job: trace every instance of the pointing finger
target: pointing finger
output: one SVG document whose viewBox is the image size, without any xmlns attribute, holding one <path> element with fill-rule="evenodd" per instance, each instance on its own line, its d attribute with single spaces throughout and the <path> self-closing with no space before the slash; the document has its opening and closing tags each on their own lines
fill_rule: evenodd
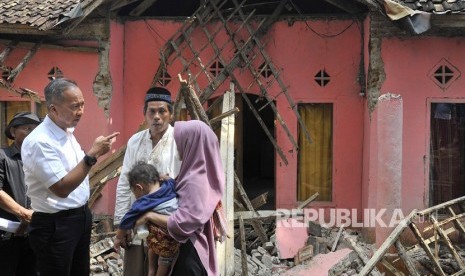
<svg viewBox="0 0 465 276">
<path fill-rule="evenodd" d="M 120 132 L 114 132 L 114 133 L 110 135 L 105 137 L 105 140 L 112 140 L 110 139 L 114 138 L 120 134 Z"/>
</svg>

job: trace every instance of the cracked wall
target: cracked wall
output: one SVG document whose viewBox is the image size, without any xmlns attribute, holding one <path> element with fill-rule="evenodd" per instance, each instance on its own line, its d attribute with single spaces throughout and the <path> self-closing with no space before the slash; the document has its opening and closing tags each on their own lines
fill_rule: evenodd
<svg viewBox="0 0 465 276">
<path fill-rule="evenodd" d="M 106 117 L 109 118 L 109 113 L 113 87 L 112 86 L 112 82 L 109 65 L 110 47 L 110 42 L 106 41 L 99 41 L 99 53 L 98 57 L 99 61 L 99 71 L 97 74 L 93 83 L 93 93 L 97 98 L 99 107 L 103 108 Z"/>
<path fill-rule="evenodd" d="M 374 111 L 380 94 L 380 89 L 386 78 L 384 67 L 384 62 L 381 55 L 381 48 L 382 40 L 380 37 L 376 37 L 372 36 L 370 39 L 369 50 L 370 54 L 369 63 L 368 73 L 367 90 L 367 103 L 370 114 Z"/>
</svg>

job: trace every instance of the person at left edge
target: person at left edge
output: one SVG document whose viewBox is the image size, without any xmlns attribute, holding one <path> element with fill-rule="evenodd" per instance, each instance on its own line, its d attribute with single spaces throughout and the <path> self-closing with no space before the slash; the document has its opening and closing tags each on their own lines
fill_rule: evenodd
<svg viewBox="0 0 465 276">
<path fill-rule="evenodd" d="M 24 138 L 41 122 L 38 116 L 30 112 L 20 112 L 15 114 L 5 129 L 5 136 L 14 142 L 8 147 L 0 149 L 0 217 L 7 220 L 21 222 L 20 226 L 15 233 L 0 231 L 0 269 L 0 275 L 7 276 L 28 276 L 37 275 L 35 263 L 35 256 L 29 244 L 27 233 L 25 233 L 33 212 L 30 208 L 30 203 L 26 195 L 26 189 L 24 181 L 24 176 L 20 151 Z"/>
<path fill-rule="evenodd" d="M 58 275 L 88 276 L 90 271 L 90 255 L 89 251 L 92 217 L 87 205 L 89 197 L 89 184 L 87 175 L 99 157 L 110 151 L 112 144 L 119 131 L 105 137 L 101 135 L 95 139 L 91 148 L 85 154 L 73 133 L 74 129 L 78 124 L 84 112 L 84 100 L 81 90 L 74 81 L 63 78 L 53 79 L 46 87 L 44 91 L 48 112 L 42 123 L 27 136 L 23 143 L 21 152 L 23 159 L 23 167 L 25 175 L 25 182 L 28 188 L 27 193 L 31 200 L 31 206 L 34 211 L 30 224 L 29 237 L 31 246 L 37 256 L 37 267 L 41 276 Z"/>
</svg>

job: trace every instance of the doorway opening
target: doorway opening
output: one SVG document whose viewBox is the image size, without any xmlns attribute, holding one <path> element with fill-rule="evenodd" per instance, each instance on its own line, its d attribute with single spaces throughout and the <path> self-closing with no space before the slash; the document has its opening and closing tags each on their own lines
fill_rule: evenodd
<svg viewBox="0 0 465 276">
<path fill-rule="evenodd" d="M 257 209 L 266 210 L 273 210 L 276 208 L 275 169 L 275 150 L 271 142 L 265 133 L 257 119 L 242 98 L 242 103 L 243 147 L 243 167 L 243 185 L 248 197 L 252 200 L 258 196 L 268 192 L 267 203 Z M 275 136 L 275 128 L 274 123 L 275 115 L 272 109 L 268 104 L 265 108 L 266 100 L 255 95 L 247 94 L 248 97 L 253 104 L 255 108 L 259 113 L 261 119 L 271 133 Z"/>
<path fill-rule="evenodd" d="M 440 102 L 431 104 L 430 156 L 430 168 L 429 183 L 430 189 L 429 204 L 432 206 L 460 197 L 465 195 L 465 103 L 448 103 Z"/>
</svg>

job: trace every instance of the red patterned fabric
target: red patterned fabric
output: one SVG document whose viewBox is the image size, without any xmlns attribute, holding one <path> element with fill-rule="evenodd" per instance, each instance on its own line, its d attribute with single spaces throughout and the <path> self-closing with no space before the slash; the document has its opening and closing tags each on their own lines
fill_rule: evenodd
<svg viewBox="0 0 465 276">
<path fill-rule="evenodd" d="M 149 230 L 149 234 L 146 239 L 147 244 L 148 248 L 154 252 L 158 255 L 162 257 L 169 258 L 174 257 L 179 248 L 179 243 L 172 238 L 165 229 L 160 228 L 155 225 L 151 223 L 147 224 Z"/>
</svg>

